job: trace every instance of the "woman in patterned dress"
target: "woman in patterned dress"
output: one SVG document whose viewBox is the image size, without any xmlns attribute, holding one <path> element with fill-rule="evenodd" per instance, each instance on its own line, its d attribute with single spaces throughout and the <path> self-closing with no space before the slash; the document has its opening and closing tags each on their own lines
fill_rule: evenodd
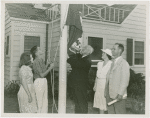
<svg viewBox="0 0 150 118">
<path fill-rule="evenodd" d="M 19 63 L 20 68 L 19 75 L 21 84 L 18 94 L 18 98 L 20 113 L 36 113 L 37 111 L 37 106 L 35 92 L 33 81 L 33 76 L 32 69 L 30 67 L 31 64 L 33 59 L 32 60 L 32 55 L 31 57 L 30 53 L 23 53 L 20 58 L 20 65 Z"/>
<path fill-rule="evenodd" d="M 103 53 L 102 56 L 102 58 L 104 61 L 98 63 L 97 66 L 98 70 L 97 71 L 97 76 L 95 80 L 95 84 L 93 90 L 95 91 L 94 102 L 94 106 L 92 107 L 99 108 L 100 112 L 100 114 L 104 114 L 104 111 L 107 111 L 106 98 L 105 99 L 104 94 L 106 79 L 106 75 L 109 70 L 111 66 L 111 62 L 112 64 L 111 60 L 110 62 L 112 54 L 110 49 L 103 50 L 102 48 Z"/>
<path fill-rule="evenodd" d="M 46 66 L 45 63 L 43 59 L 43 54 L 45 54 L 41 51 L 40 47 L 34 46 L 33 48 L 32 46 L 31 52 L 34 60 L 33 65 L 33 69 L 35 81 L 34 82 L 35 89 L 37 101 L 38 109 L 38 113 L 48 113 L 48 96 L 47 83 L 47 79 L 45 77 L 51 70 L 51 68 L 52 70 L 54 66 L 53 62 L 49 67 L 49 63 L 48 62 Z"/>
</svg>

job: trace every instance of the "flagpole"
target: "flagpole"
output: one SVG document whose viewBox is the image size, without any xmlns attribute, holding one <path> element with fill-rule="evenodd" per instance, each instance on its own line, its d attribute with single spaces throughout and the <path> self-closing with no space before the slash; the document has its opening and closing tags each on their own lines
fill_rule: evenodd
<svg viewBox="0 0 150 118">
<path fill-rule="evenodd" d="M 61 4 L 61 31 L 62 31 L 60 43 L 60 59 L 59 63 L 60 61 L 59 66 L 59 94 L 58 109 L 58 113 L 61 114 L 65 114 L 66 112 L 66 97 L 67 93 L 66 95 L 67 77 L 67 62 L 66 64 L 67 56 L 67 27 L 68 26 L 64 25 L 64 21 L 66 20 L 65 16 L 68 8 L 68 5 L 66 4 Z"/>
</svg>

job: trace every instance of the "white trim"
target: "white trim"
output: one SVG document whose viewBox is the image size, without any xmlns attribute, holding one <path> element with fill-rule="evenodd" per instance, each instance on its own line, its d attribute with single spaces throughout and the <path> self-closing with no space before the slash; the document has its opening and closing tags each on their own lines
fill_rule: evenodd
<svg viewBox="0 0 150 118">
<path fill-rule="evenodd" d="M 101 60 L 90 60 L 93 62 L 99 62 L 103 60 Z"/>
<path fill-rule="evenodd" d="M 98 34 L 88 33 L 84 33 L 84 38 L 83 42 L 84 40 L 84 45 L 88 45 L 88 37 L 92 36 L 91 37 L 103 38 L 103 49 L 107 48 L 106 47 L 106 36 L 102 34 Z"/>
<path fill-rule="evenodd" d="M 20 53 L 21 51 L 21 55 L 24 51 L 24 37 L 27 36 L 35 36 L 40 37 L 40 48 L 43 49 L 41 50 L 45 52 L 43 42 L 44 37 L 43 39 L 42 36 L 37 34 L 33 34 L 31 35 L 30 33 L 26 33 L 26 34 L 21 35 L 21 48 L 22 46 Z"/>
<path fill-rule="evenodd" d="M 13 78 L 12 74 L 13 66 L 13 47 L 15 46 L 13 46 L 14 32 L 14 23 L 15 22 L 11 21 L 11 44 L 10 49 L 11 47 L 10 54 L 10 81 L 14 79 L 11 78 Z"/>
<path fill-rule="evenodd" d="M 133 63 L 133 66 L 130 67 L 145 67 L 145 61 L 144 59 L 144 64 L 142 65 L 135 65 L 135 53 L 139 53 L 137 52 L 135 52 L 135 41 L 144 42 L 144 46 L 145 47 L 145 42 L 146 41 L 140 40 L 133 39 L 133 61 L 132 59 Z M 144 52 L 138 52 L 140 53 L 144 53 L 144 58 L 145 56 L 145 49 L 146 48 L 144 48 Z"/>
<path fill-rule="evenodd" d="M 10 17 L 10 20 L 16 20 L 14 21 L 19 20 L 20 21 L 31 22 L 40 23 L 44 23 L 49 24 L 51 22 L 42 21 L 38 21 L 34 20 L 24 19 L 18 18 Z"/>
<path fill-rule="evenodd" d="M 121 24 L 110 23 L 101 21 L 97 21 L 85 19 L 83 19 L 83 22 L 93 23 L 97 24 L 95 23 L 99 24 L 110 25 L 120 27 L 122 26 L 122 22 Z"/>
<path fill-rule="evenodd" d="M 97 65 L 91 65 L 91 67 L 97 67 Z"/>
</svg>

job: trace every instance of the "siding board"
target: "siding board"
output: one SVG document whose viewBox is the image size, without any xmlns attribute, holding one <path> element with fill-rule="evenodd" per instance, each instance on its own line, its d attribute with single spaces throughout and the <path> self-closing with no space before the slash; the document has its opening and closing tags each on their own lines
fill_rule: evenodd
<svg viewBox="0 0 150 118">
<path fill-rule="evenodd" d="M 19 79 L 18 75 L 19 71 L 19 63 L 21 54 L 24 52 L 24 36 L 39 36 L 40 38 L 40 44 L 41 42 L 40 46 L 43 51 L 45 50 L 45 46 L 46 32 L 46 25 L 41 23 L 26 22 L 22 21 L 14 21 L 14 37 L 13 48 L 14 46 L 13 51 L 13 63 L 12 78 L 13 80 L 17 80 Z M 43 56 L 45 57 L 45 53 Z"/>
<path fill-rule="evenodd" d="M 126 42 L 127 38 L 133 38 L 134 40 L 138 40 L 145 41 L 146 37 L 146 12 L 145 8 L 142 8 L 145 6 L 141 6 L 139 5 L 138 7 L 134 9 L 134 11 L 130 13 L 130 14 L 120 26 L 111 25 L 107 24 L 99 23 L 95 21 L 95 23 L 87 20 L 83 20 L 83 32 L 86 34 L 92 34 L 92 36 L 101 35 L 102 37 L 105 36 L 105 48 L 112 48 L 113 44 L 117 43 L 121 43 L 125 46 L 123 54 L 122 53 L 123 58 L 127 59 L 126 58 L 127 50 L 127 46 Z M 130 67 L 137 72 L 145 73 L 145 66 L 141 67 L 133 66 L 135 67 Z M 84 41 L 85 39 L 87 37 L 84 37 Z M 55 47 L 55 43 L 56 43 L 55 41 L 54 45 Z"/>
<path fill-rule="evenodd" d="M 5 87 L 10 80 L 10 56 L 8 57 L 7 55 L 7 58 L 5 54 L 6 54 L 4 51 L 4 85 Z M 6 39 L 8 35 L 10 38 L 11 41 L 11 34 L 10 36 L 11 32 L 11 23 L 9 15 L 6 9 L 5 10 L 5 39 Z M 5 46 L 3 47 L 5 48 Z M 3 50 L 5 51 L 5 49 Z"/>
</svg>

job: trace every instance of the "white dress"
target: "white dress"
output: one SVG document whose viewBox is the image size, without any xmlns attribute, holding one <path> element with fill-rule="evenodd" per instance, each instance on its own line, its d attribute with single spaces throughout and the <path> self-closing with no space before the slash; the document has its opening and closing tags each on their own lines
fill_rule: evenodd
<svg viewBox="0 0 150 118">
<path fill-rule="evenodd" d="M 32 101 L 30 104 L 28 101 L 28 96 L 22 85 L 21 85 L 18 93 L 18 97 L 19 107 L 20 113 L 36 113 L 37 111 L 37 104 L 35 90 L 33 83 L 33 76 L 31 68 L 28 66 L 23 65 L 20 70 L 19 73 L 20 81 L 22 81 L 24 79 L 26 82 L 29 90 L 32 97 Z"/>
<path fill-rule="evenodd" d="M 106 65 L 104 67 L 103 64 L 105 62 L 99 62 L 97 65 L 97 70 L 98 68 L 97 73 L 96 87 L 96 91 L 94 97 L 94 103 L 93 107 L 98 108 L 101 110 L 107 111 L 105 110 L 107 110 L 106 99 L 104 96 L 105 87 L 106 79 L 107 72 L 108 72 L 111 66 L 111 63 L 113 62 L 109 61 L 108 61 Z"/>
</svg>

